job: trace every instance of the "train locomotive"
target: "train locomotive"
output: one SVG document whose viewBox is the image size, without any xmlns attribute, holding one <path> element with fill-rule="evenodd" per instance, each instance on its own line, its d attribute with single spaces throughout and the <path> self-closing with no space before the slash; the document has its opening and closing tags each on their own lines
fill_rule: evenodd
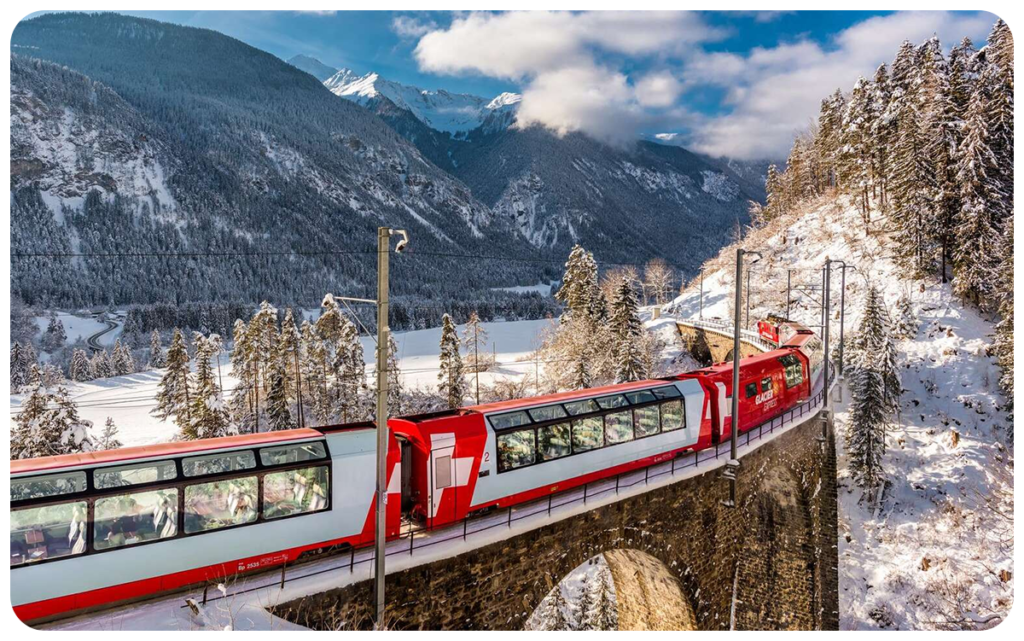
<svg viewBox="0 0 1024 641">
<path fill-rule="evenodd" d="M 374 533 L 375 425 L 359 424 L 296 429 L 11 462 L 11 591 L 15 614 L 25 622 L 41 622 L 270 568 L 323 552 L 372 545 Z M 447 526 L 491 509 L 512 506 L 710 447 L 731 437 L 732 364 L 724 363 L 674 376 L 389 419 L 387 537 L 398 538 L 403 527 L 432 529 Z M 779 326 L 779 349 L 741 359 L 739 432 L 745 432 L 807 401 L 822 365 L 821 342 L 809 329 L 789 321 Z"/>
</svg>

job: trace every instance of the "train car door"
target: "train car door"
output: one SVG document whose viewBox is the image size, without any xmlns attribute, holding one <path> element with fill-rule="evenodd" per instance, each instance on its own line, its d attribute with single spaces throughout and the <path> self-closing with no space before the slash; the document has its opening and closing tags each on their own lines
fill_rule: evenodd
<svg viewBox="0 0 1024 641">
<path fill-rule="evenodd" d="M 454 452 L 455 440 L 453 435 L 448 438 L 439 438 L 435 435 L 432 441 L 432 447 L 430 455 L 430 488 L 431 515 L 430 526 L 433 527 L 435 523 L 444 524 L 454 520 L 457 501 L 456 473 Z M 449 495 L 448 500 L 442 500 L 445 496 L 446 490 Z"/>
</svg>

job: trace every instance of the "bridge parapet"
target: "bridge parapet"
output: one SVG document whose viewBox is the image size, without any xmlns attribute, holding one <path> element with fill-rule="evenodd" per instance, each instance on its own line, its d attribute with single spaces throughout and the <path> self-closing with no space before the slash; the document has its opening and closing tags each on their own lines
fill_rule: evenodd
<svg viewBox="0 0 1024 641">
<path fill-rule="evenodd" d="M 732 352 L 734 348 L 733 325 L 727 321 L 688 319 L 676 319 L 676 325 L 683 345 L 696 360 L 704 365 L 728 361 L 732 360 Z M 773 350 L 777 347 L 754 332 L 741 329 L 741 358 Z"/>
</svg>

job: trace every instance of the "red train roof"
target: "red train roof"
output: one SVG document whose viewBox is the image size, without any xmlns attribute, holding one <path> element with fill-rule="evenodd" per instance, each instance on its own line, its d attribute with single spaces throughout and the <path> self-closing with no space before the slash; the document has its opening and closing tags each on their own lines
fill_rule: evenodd
<svg viewBox="0 0 1024 641">
<path fill-rule="evenodd" d="M 323 437 L 322 432 L 308 428 L 297 429 L 232 436 L 208 439 L 157 444 L 78 454 L 73 454 L 11 461 L 11 474 L 18 474 L 61 469 L 63 468 L 88 466 L 139 459 L 166 457 L 211 450 L 263 445 L 273 443 Z"/>
<path fill-rule="evenodd" d="M 571 400 L 594 397 L 602 395 L 639 389 L 660 385 L 668 385 L 674 382 L 656 379 L 650 379 L 641 381 L 597 387 L 514 400 L 490 403 L 462 408 L 469 411 L 484 413 L 490 413 Z"/>
</svg>

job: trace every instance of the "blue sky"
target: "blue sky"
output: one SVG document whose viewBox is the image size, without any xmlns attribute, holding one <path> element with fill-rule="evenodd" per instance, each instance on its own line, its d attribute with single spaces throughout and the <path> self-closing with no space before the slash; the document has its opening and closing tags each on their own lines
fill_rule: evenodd
<svg viewBox="0 0 1024 641">
<path fill-rule="evenodd" d="M 506 90 L 523 93 L 519 122 L 545 126 L 559 132 L 581 130 L 612 141 L 635 138 L 638 133 L 677 132 L 682 143 L 710 154 L 740 157 L 777 157 L 785 152 L 794 134 L 809 123 L 821 98 L 839 87 L 848 90 L 859 75 L 870 76 L 879 63 L 890 61 L 903 38 L 917 43 L 937 34 L 947 49 L 966 35 L 981 45 L 996 16 L 977 12 L 866 12 L 832 11 L 802 12 L 455 13 L 445 12 L 150 11 L 131 14 L 186 25 L 214 29 L 285 59 L 303 53 L 334 67 L 349 67 L 359 73 L 374 71 L 389 79 L 429 89 L 441 88 L 489 97 Z"/>
</svg>

